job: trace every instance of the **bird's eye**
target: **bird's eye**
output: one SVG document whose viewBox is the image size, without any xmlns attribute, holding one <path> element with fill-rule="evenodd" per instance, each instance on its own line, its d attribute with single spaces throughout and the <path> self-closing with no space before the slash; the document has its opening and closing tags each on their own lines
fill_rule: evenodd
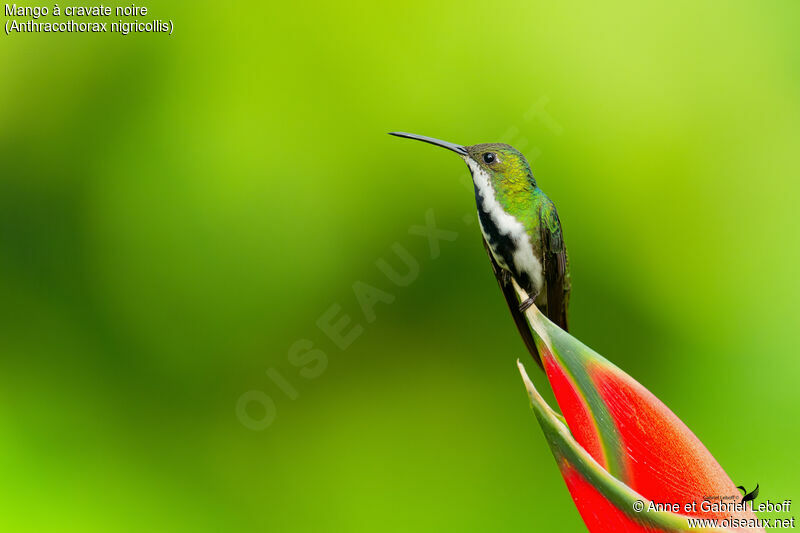
<svg viewBox="0 0 800 533">
<path fill-rule="evenodd" d="M 496 161 L 496 156 L 494 153 L 488 152 L 483 154 L 483 159 L 485 163 L 490 164 Z"/>
</svg>

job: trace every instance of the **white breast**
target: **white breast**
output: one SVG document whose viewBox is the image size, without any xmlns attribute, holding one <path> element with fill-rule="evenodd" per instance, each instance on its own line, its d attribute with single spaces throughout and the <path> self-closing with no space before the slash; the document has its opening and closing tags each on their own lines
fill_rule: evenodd
<svg viewBox="0 0 800 533">
<path fill-rule="evenodd" d="M 462 156 L 471 170 L 473 180 L 483 201 L 483 210 L 489 215 L 501 234 L 508 236 L 514 243 L 514 249 L 513 260 L 515 269 L 520 272 L 526 272 L 533 281 L 536 290 L 540 291 L 543 285 L 542 266 L 539 260 L 535 257 L 529 236 L 526 232 L 523 224 L 513 216 L 504 211 L 497 199 L 489 176 L 477 163 L 467 156 Z M 509 269 L 501 257 L 494 257 L 502 267 Z M 490 239 L 485 230 L 481 224 L 481 230 L 488 243 Z"/>
</svg>

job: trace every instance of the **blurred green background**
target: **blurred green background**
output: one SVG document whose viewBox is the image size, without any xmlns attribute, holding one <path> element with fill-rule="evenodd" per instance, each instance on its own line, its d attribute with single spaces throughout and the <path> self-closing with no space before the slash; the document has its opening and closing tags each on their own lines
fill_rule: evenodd
<svg viewBox="0 0 800 533">
<path fill-rule="evenodd" d="M 539 183 L 558 206 L 570 252 L 573 277 L 572 332 L 651 389 L 691 427 L 738 484 L 761 486 L 761 497 L 780 500 L 797 496 L 800 401 L 798 351 L 800 56 L 795 2 L 565 4 L 521 2 L 267 3 L 157 2 L 147 18 L 173 19 L 175 35 L 0 35 L 0 472 L 0 528 L 4 531 L 583 531 L 583 527 L 529 406 L 515 363 L 521 357 L 542 388 L 547 384 L 524 351 L 489 269 L 474 220 L 474 196 L 464 184 L 467 168 L 451 153 L 384 134 L 400 129 L 463 143 L 509 141 L 529 156 Z M 405 288 L 392 284 L 375 265 L 380 258 L 402 270 L 394 243 L 409 251 L 420 272 Z M 362 331 L 343 351 L 316 324 L 330 309 Z M 438 227 L 459 234 L 432 259 L 427 240 L 408 229 L 423 224 L 430 209 Z M 379 288 L 395 300 L 366 317 L 352 290 L 357 281 Z M 300 339 L 325 353 L 326 365 L 295 366 L 288 351 Z"/>
</svg>

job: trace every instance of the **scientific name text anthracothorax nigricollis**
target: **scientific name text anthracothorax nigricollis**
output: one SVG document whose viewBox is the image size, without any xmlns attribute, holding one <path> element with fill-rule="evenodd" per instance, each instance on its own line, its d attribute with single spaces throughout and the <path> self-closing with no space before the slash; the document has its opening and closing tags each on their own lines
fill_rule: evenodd
<svg viewBox="0 0 800 533">
<path fill-rule="evenodd" d="M 172 35 L 174 31 L 174 24 L 172 20 L 160 19 L 140 20 L 139 17 L 146 17 L 151 11 L 145 6 L 132 5 L 111 7 L 102 5 L 92 6 L 67 6 L 62 9 L 58 4 L 53 4 L 52 8 L 45 6 L 23 6 L 15 4 L 5 4 L 4 13 L 6 17 L 12 17 L 5 22 L 5 32 L 7 36 L 13 33 L 117 33 L 123 35 L 134 33 L 160 33 Z M 112 16 L 117 20 L 109 20 Z"/>
</svg>

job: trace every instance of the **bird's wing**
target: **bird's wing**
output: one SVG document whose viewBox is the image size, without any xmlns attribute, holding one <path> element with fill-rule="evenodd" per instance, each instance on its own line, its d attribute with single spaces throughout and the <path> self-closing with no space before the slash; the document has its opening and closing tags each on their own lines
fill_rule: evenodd
<svg viewBox="0 0 800 533">
<path fill-rule="evenodd" d="M 540 219 L 540 233 L 542 248 L 543 266 L 547 295 L 547 309 L 545 314 L 563 330 L 568 331 L 567 311 L 571 287 L 570 283 L 568 257 L 559 217 L 553 202 L 548 201 L 543 203 L 539 213 Z"/>
<path fill-rule="evenodd" d="M 520 310 L 520 303 L 513 285 L 510 273 L 499 266 L 490 249 L 484 237 L 483 242 L 491 263 L 492 269 L 507 303 L 513 319 L 518 330 L 526 347 L 539 366 L 542 367 L 542 363 L 538 353 L 530 326 L 525 316 Z"/>
</svg>

